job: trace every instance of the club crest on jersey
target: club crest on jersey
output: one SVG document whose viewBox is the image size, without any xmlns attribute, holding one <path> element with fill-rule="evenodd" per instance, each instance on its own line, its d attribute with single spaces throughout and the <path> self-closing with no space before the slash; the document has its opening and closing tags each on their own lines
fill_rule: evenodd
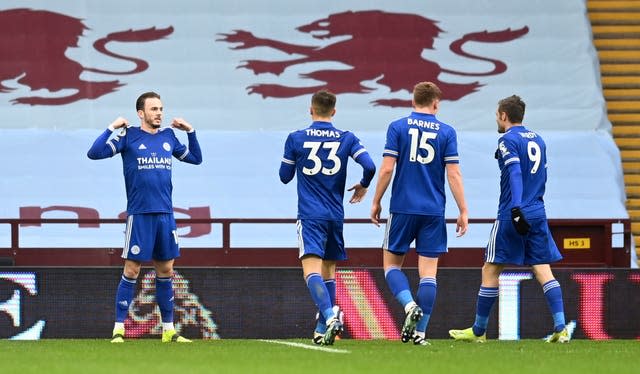
<svg viewBox="0 0 640 374">
<path fill-rule="evenodd" d="M 170 151 L 171 149 L 171 147 L 169 143 L 165 142 L 164 142 L 162 146 L 165 151 Z"/>
<path fill-rule="evenodd" d="M 140 253 L 140 247 L 137 245 L 133 245 L 131 249 L 131 253 L 134 255 L 136 255 Z"/>
</svg>

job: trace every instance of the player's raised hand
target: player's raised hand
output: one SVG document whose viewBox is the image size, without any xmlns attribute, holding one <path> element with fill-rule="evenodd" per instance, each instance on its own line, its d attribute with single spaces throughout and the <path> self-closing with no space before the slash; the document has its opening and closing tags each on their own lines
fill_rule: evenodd
<svg viewBox="0 0 640 374">
<path fill-rule="evenodd" d="M 119 117 L 113 121 L 108 127 L 110 129 L 113 131 L 113 130 L 127 126 L 128 126 L 128 120 L 122 117 Z"/>
<path fill-rule="evenodd" d="M 346 190 L 349 191 L 354 191 L 352 196 L 349 202 L 353 204 L 353 203 L 357 203 L 362 201 L 362 200 L 366 194 L 367 190 L 368 189 L 364 187 L 359 183 Z"/>
<path fill-rule="evenodd" d="M 181 118 L 174 118 L 172 121 L 172 127 L 180 130 L 189 132 L 193 130 L 193 126 L 188 123 L 188 122 Z"/>
</svg>

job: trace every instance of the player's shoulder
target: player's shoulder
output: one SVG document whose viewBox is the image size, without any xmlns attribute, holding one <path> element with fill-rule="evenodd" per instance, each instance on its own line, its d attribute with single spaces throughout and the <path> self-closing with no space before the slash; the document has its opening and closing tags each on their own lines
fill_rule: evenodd
<svg viewBox="0 0 640 374">
<path fill-rule="evenodd" d="M 173 128 L 169 127 L 163 127 L 158 130 L 159 135 L 160 134 L 167 135 L 175 135 Z"/>
<path fill-rule="evenodd" d="M 304 128 L 301 128 L 290 131 L 287 136 L 289 138 L 294 138 L 298 137 L 305 136 L 307 132 L 310 128 L 308 127 Z"/>
<path fill-rule="evenodd" d="M 140 133 L 141 129 L 140 127 L 127 125 L 119 129 L 118 134 L 117 132 L 117 137 L 122 138 L 127 136 L 128 135 L 135 135 L 139 133 Z"/>
</svg>

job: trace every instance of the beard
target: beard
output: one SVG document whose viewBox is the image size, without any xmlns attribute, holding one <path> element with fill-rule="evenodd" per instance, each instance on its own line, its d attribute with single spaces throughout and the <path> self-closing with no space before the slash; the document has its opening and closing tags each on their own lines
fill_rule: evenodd
<svg viewBox="0 0 640 374">
<path fill-rule="evenodd" d="M 156 124 L 155 121 L 157 121 L 153 118 L 149 118 L 145 121 L 149 127 L 154 129 L 158 129 L 161 127 L 161 123 Z"/>
</svg>

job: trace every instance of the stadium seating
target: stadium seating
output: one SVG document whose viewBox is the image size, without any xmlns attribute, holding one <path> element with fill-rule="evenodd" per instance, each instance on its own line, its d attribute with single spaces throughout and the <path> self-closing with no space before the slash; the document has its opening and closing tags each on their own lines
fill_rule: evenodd
<svg viewBox="0 0 640 374">
<path fill-rule="evenodd" d="M 587 5 L 593 31 L 594 44 L 598 50 L 604 95 L 607 101 L 609 119 L 612 123 L 615 141 L 621 151 L 627 198 L 626 204 L 632 223 L 632 231 L 635 238 L 635 247 L 640 249 L 640 99 L 640 1 L 606 1 L 588 0 Z"/>
</svg>

